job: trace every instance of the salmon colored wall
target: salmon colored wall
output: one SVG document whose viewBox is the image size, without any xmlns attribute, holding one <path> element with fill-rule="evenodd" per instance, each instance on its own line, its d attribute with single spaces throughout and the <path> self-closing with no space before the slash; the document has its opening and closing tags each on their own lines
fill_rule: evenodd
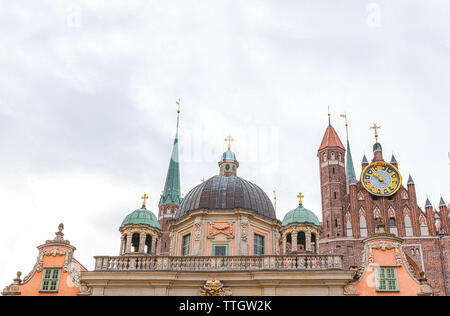
<svg viewBox="0 0 450 316">
<path fill-rule="evenodd" d="M 402 266 L 397 268 L 397 275 L 399 292 L 377 292 L 376 289 L 375 270 L 374 266 L 396 266 L 396 258 L 395 249 L 385 249 L 384 251 L 381 249 L 373 249 L 372 252 L 373 253 L 374 265 L 367 267 L 363 278 L 356 284 L 355 284 L 357 292 L 362 296 L 417 296 L 420 291 L 421 285 L 414 279 L 410 275 L 406 269 L 406 268 L 402 259 Z M 388 244 L 393 244 L 387 241 L 383 241 Z M 380 242 L 376 242 L 372 244 L 377 244 Z"/>
<path fill-rule="evenodd" d="M 271 253 L 271 246 L 270 248 L 271 235 L 270 231 L 262 229 L 258 227 L 251 225 L 250 224 L 250 228 L 261 233 L 263 235 L 267 236 L 267 238 L 265 238 L 265 248 L 267 249 L 267 253 L 265 254 L 270 255 Z M 253 255 L 254 235 L 255 234 L 252 234 L 251 239 L 250 251 L 250 255 Z"/>
<path fill-rule="evenodd" d="M 212 232 L 210 235 L 211 224 L 207 222 L 207 236 L 209 236 L 218 232 L 219 232 L 219 230 L 213 227 Z M 206 244 L 206 256 L 210 256 L 210 242 L 208 238 L 207 237 Z M 234 256 L 235 246 L 235 238 L 231 243 L 230 256 Z M 215 225 L 227 225 L 230 223 L 228 222 L 214 222 Z M 231 233 L 231 228 L 227 228 L 221 231 L 227 233 Z M 234 233 L 236 228 L 234 221 L 232 224 L 232 229 Z"/>
<path fill-rule="evenodd" d="M 177 248 L 175 252 L 177 256 L 181 256 L 182 254 L 180 243 L 182 241 L 182 237 L 185 235 L 187 235 L 186 232 L 189 232 L 187 231 L 192 230 L 193 226 L 189 226 L 189 227 L 182 231 L 178 233 L 177 244 Z M 190 248 L 189 246 L 190 255 L 192 253 L 193 237 L 191 232 Z"/>
<path fill-rule="evenodd" d="M 60 280 L 58 290 L 59 291 L 54 293 L 40 292 L 41 283 L 44 269 L 40 272 L 36 272 L 29 281 L 19 286 L 20 296 L 76 296 L 80 289 L 73 283 L 69 272 L 65 272 L 62 268 L 63 268 L 66 255 L 58 255 L 54 256 L 43 256 L 43 268 L 50 268 L 57 267 L 61 268 Z M 87 270 L 76 261 L 73 263 L 78 266 L 82 272 Z M 57 247 L 59 251 L 65 251 L 69 248 L 61 247 Z M 53 250 L 54 246 L 45 249 L 45 251 L 49 251 Z"/>
</svg>

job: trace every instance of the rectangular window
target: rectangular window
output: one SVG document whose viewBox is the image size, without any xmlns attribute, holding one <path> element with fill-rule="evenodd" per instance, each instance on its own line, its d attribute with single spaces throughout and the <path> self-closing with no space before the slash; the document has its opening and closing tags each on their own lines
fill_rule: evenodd
<svg viewBox="0 0 450 316">
<path fill-rule="evenodd" d="M 397 269 L 394 267 L 376 267 L 376 290 L 380 292 L 394 292 L 398 291 Z"/>
<path fill-rule="evenodd" d="M 60 273 L 61 269 L 59 268 L 44 268 L 43 273 L 43 278 L 42 278 L 40 291 L 45 292 L 58 292 L 59 283 L 60 277 Z"/>
<path fill-rule="evenodd" d="M 260 256 L 264 255 L 265 251 L 264 242 L 265 237 L 257 234 L 254 234 L 254 255 L 256 256 Z"/>
<path fill-rule="evenodd" d="M 213 255 L 216 256 L 228 256 L 228 245 L 213 245 Z"/>
<path fill-rule="evenodd" d="M 182 255 L 185 256 L 189 256 L 190 254 L 190 246 L 191 234 L 184 236 L 182 240 Z"/>
</svg>

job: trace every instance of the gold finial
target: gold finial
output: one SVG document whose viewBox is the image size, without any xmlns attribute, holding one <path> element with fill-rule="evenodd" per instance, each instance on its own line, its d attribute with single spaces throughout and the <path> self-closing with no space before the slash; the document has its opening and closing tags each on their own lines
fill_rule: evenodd
<svg viewBox="0 0 450 316">
<path fill-rule="evenodd" d="M 345 124 L 346 130 L 347 140 L 349 139 L 348 126 L 349 126 L 348 124 L 347 117 L 346 113 L 342 114 L 341 113 L 340 117 L 345 119 Z"/>
<path fill-rule="evenodd" d="M 378 129 L 381 129 L 381 126 L 377 126 L 376 122 L 375 124 L 374 122 L 374 126 L 370 127 L 370 129 L 374 129 L 375 133 L 376 142 L 378 143 L 378 137 L 379 137 L 378 133 Z"/>
<path fill-rule="evenodd" d="M 145 209 L 146 204 L 146 200 L 150 198 L 148 197 L 145 193 L 143 197 L 140 198 L 143 199 L 143 206 Z"/>
<path fill-rule="evenodd" d="M 302 200 L 305 196 L 300 192 L 298 196 L 296 197 L 299 198 L 299 204 L 302 205 Z"/>
<path fill-rule="evenodd" d="M 180 109 L 181 100 L 179 98 L 176 102 L 176 103 L 178 106 L 177 114 L 178 113 L 179 114 L 181 112 Z"/>
<path fill-rule="evenodd" d="M 225 142 L 228 142 L 228 149 L 231 149 L 231 142 L 234 142 L 235 141 L 232 136 L 228 136 L 225 140 Z"/>
<path fill-rule="evenodd" d="M 331 119 L 330 106 L 328 106 L 328 114 L 329 122 L 329 126 L 331 126 Z"/>
</svg>

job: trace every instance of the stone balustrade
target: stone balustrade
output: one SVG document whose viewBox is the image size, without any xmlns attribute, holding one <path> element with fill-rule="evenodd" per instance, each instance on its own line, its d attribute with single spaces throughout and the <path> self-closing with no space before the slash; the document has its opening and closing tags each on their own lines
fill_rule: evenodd
<svg viewBox="0 0 450 316">
<path fill-rule="evenodd" d="M 216 257 L 180 257 L 158 256 L 123 256 L 117 257 L 99 256 L 95 257 L 96 262 L 94 271 L 186 271 L 190 272 L 231 271 L 276 270 L 307 270 L 311 271 L 316 270 L 342 270 L 342 256 L 338 255 L 269 255 L 265 256 L 238 256 Z"/>
</svg>

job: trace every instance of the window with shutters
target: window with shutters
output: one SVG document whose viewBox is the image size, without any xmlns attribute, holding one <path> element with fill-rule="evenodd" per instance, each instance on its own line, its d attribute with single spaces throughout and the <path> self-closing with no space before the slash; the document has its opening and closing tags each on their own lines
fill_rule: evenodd
<svg viewBox="0 0 450 316">
<path fill-rule="evenodd" d="M 399 291 L 398 289 L 398 285 L 397 272 L 396 267 L 376 267 L 376 290 L 380 292 L 395 292 Z"/>
<path fill-rule="evenodd" d="M 43 273 L 43 277 L 41 283 L 40 291 L 43 292 L 58 292 L 61 268 L 44 268 Z"/>
</svg>

